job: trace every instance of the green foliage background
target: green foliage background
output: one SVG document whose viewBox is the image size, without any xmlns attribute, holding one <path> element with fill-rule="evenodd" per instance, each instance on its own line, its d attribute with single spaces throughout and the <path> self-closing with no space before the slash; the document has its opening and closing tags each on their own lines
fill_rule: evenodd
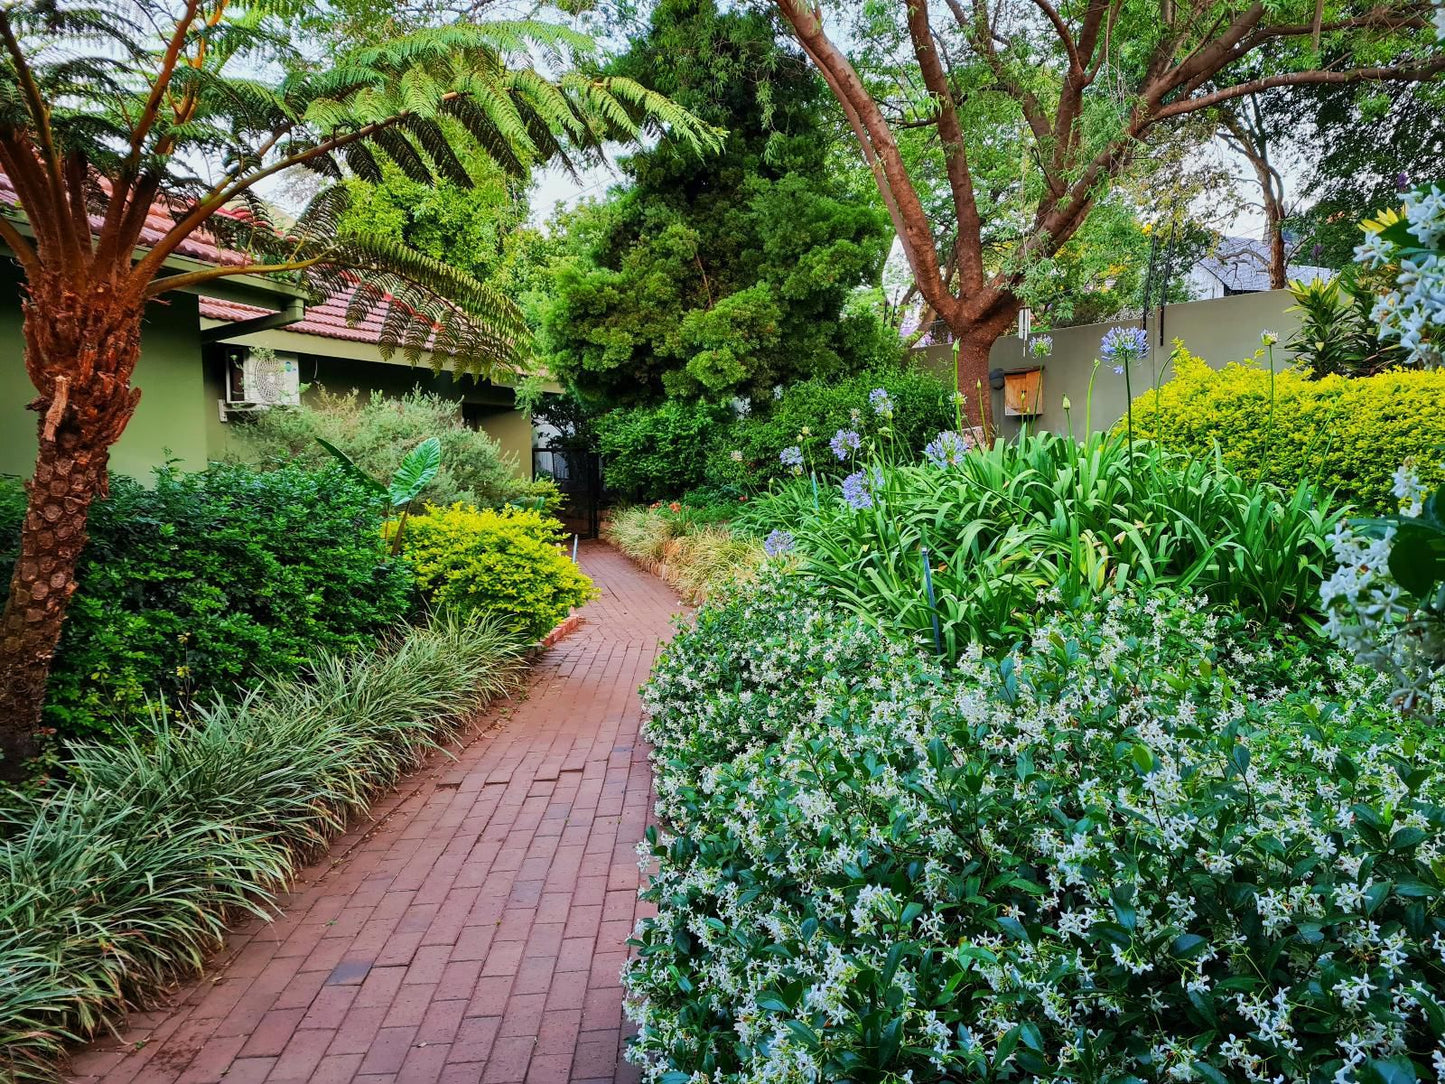
<svg viewBox="0 0 1445 1084">
<path fill-rule="evenodd" d="M 445 505 L 460 501 L 484 506 L 556 494 L 550 483 L 530 483 L 517 476 L 515 459 L 504 453 L 496 440 L 483 431 L 464 424 L 460 403 L 418 390 L 398 399 L 376 392 L 364 397 L 357 393 L 323 392 L 301 408 L 262 411 L 236 429 L 251 457 L 265 467 L 289 464 L 316 470 L 326 470 L 336 462 L 316 438 L 322 438 L 339 447 L 363 471 L 375 479 L 391 478 L 407 452 L 429 437 L 438 437 L 442 446 L 442 467 L 420 495 L 418 502 Z"/>
<path fill-rule="evenodd" d="M 802 376 L 852 372 L 897 345 L 880 334 L 876 316 L 845 311 L 854 288 L 877 282 L 892 234 L 885 212 L 850 182 L 827 89 L 802 56 L 779 47 L 770 17 L 759 12 L 719 12 L 712 0 L 664 0 L 655 11 L 650 32 L 615 64 L 618 72 L 642 81 L 730 133 L 721 154 L 697 156 L 668 139 L 622 163 L 631 186 L 566 220 L 574 253 L 557 267 L 554 299 L 543 309 L 543 325 L 551 370 L 595 407 L 656 402 L 664 397 L 755 395 Z"/>
<path fill-rule="evenodd" d="M 619 409 L 598 418 L 596 425 L 608 492 L 623 500 L 643 501 L 672 500 L 704 487 L 733 501 L 793 475 L 779 460 L 781 449 L 798 444 L 812 467 L 827 475 L 839 466 L 827 443 L 838 429 L 869 430 L 880 423 L 867 403 L 870 390 L 885 387 L 896 408 L 889 443 L 904 456 L 917 456 L 928 440 L 956 423 L 950 387 L 932 373 L 890 365 L 839 379 L 821 376 L 801 381 L 752 402 L 748 413 L 740 416 L 729 406 L 716 406 L 700 400 L 669 400 L 659 405 Z"/>
</svg>

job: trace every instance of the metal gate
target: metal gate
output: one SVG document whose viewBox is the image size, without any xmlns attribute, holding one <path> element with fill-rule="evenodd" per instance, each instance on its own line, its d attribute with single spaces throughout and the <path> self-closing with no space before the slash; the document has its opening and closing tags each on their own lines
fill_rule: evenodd
<svg viewBox="0 0 1445 1084">
<path fill-rule="evenodd" d="M 551 478 L 563 494 L 563 504 L 557 515 L 568 531 L 584 538 L 596 538 L 600 523 L 601 477 L 599 458 L 594 452 L 576 448 L 550 446 L 533 448 L 533 472 L 535 478 Z"/>
</svg>

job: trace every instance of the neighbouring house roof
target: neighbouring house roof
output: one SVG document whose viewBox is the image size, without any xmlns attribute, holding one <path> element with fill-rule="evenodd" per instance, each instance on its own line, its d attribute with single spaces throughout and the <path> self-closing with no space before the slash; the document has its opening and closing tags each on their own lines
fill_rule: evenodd
<svg viewBox="0 0 1445 1084">
<path fill-rule="evenodd" d="M 1215 277 L 1232 293 L 1264 292 L 1270 289 L 1269 269 L 1270 257 L 1268 244 L 1258 238 L 1222 237 L 1216 251 L 1198 260 L 1196 267 Z M 1304 264 L 1288 264 L 1287 279 L 1308 281 L 1317 278 L 1327 281 L 1335 277 L 1336 271 L 1326 267 Z"/>
</svg>

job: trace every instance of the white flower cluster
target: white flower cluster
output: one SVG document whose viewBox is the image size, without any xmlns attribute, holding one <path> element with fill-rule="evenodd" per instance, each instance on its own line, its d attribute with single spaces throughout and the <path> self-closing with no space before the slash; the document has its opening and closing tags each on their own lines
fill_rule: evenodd
<svg viewBox="0 0 1445 1084">
<path fill-rule="evenodd" d="M 824 606 L 803 617 L 807 644 L 783 637 L 755 646 L 722 617 L 703 615 L 696 632 L 682 634 L 647 693 L 665 818 L 674 828 L 651 852 L 662 864 L 647 893 L 659 910 L 637 930 L 644 949 L 628 970 L 629 1011 L 641 1030 L 632 1054 L 651 1081 L 756 1081 L 1011 1079 L 1190 1081 L 1351 1081 L 1373 1059 L 1406 1059 L 1427 1071 L 1445 1029 L 1445 913 L 1438 870 L 1445 869 L 1445 778 L 1425 752 L 1391 737 L 1399 718 L 1370 704 L 1374 690 L 1345 666 L 1347 688 L 1325 688 L 1317 670 L 1289 676 L 1304 688 L 1278 690 L 1285 664 L 1265 646 L 1238 646 L 1238 630 L 1171 603 L 1114 601 L 1095 616 L 1049 620 L 1026 647 L 997 663 L 973 654 L 947 673 L 858 629 L 838 629 Z M 688 762 L 700 731 L 737 752 L 704 765 Z M 749 603 L 758 630 L 780 615 L 787 592 L 775 585 L 773 599 Z M 746 658 L 746 677 L 726 664 L 688 682 L 684 663 L 709 667 L 709 656 Z M 837 632 L 850 646 L 829 668 L 815 652 Z M 808 660 L 811 695 L 786 686 L 796 659 Z M 758 724 L 762 689 L 783 714 Z M 1357 705 L 1342 708 L 1324 696 L 1343 691 Z"/>
<path fill-rule="evenodd" d="M 1396 338 L 1407 351 L 1409 363 L 1421 366 L 1441 365 L 1445 331 L 1445 254 L 1440 246 L 1445 239 L 1445 193 L 1437 184 L 1405 195 L 1404 210 L 1408 232 L 1418 244 L 1406 249 L 1391 243 L 1382 233 L 1371 232 L 1356 250 L 1356 259 L 1367 267 L 1377 269 L 1393 264 L 1399 266 L 1392 288 L 1377 296 L 1372 315 L 1384 337 Z"/>
<path fill-rule="evenodd" d="M 1360 665 L 1372 667 L 1391 678 L 1390 701 L 1407 710 L 1432 715 L 1445 698 L 1445 615 L 1432 607 L 1417 607 L 1404 594 L 1388 568 L 1395 530 L 1391 527 L 1382 533 L 1360 534 L 1343 520 L 1329 536 L 1336 569 L 1321 585 L 1321 601 L 1327 613 L 1325 629 Z M 1394 492 L 1405 518 L 1418 517 L 1422 510 L 1422 489 L 1413 468 L 1407 463 L 1396 472 Z"/>
</svg>

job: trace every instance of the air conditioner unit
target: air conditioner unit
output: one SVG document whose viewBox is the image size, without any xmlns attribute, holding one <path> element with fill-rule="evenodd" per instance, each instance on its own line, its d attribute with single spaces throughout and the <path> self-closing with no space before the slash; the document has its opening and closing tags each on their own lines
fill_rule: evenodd
<svg viewBox="0 0 1445 1084">
<path fill-rule="evenodd" d="M 298 361 L 294 356 L 265 350 L 227 350 L 226 407 L 233 410 L 262 409 L 274 406 L 296 406 L 300 404 L 300 386 Z"/>
</svg>

